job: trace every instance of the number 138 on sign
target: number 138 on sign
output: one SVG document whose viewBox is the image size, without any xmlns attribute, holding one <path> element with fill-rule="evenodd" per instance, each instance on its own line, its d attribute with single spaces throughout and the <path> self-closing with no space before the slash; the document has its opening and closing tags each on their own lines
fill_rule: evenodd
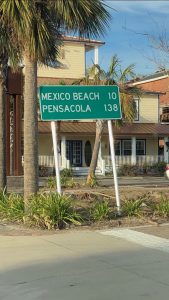
<svg viewBox="0 0 169 300">
<path fill-rule="evenodd" d="M 119 108 L 117 104 L 104 104 L 104 109 L 106 112 L 117 111 L 118 111 L 118 107 Z"/>
</svg>

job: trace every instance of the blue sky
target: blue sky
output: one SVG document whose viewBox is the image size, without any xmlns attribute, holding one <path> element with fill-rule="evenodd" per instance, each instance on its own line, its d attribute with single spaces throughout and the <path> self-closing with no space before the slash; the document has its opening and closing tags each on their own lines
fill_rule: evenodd
<svg viewBox="0 0 169 300">
<path fill-rule="evenodd" d="M 106 44 L 99 49 L 99 61 L 101 66 L 106 70 L 112 55 L 117 54 L 121 62 L 122 68 L 124 68 L 130 64 L 135 63 L 135 70 L 136 74 L 141 75 L 153 73 L 161 64 L 169 67 L 169 55 L 156 49 L 151 45 L 152 37 L 156 39 L 160 35 L 165 33 L 167 37 L 167 30 L 169 22 L 169 1 L 144 1 L 140 0 L 136 1 L 120 1 L 106 0 L 106 2 L 110 7 L 116 10 L 110 9 L 110 11 L 112 18 L 110 23 L 110 27 L 105 34 L 105 36 L 100 38 L 103 42 L 104 40 Z M 88 66 L 91 58 L 90 55 L 87 60 Z"/>
</svg>

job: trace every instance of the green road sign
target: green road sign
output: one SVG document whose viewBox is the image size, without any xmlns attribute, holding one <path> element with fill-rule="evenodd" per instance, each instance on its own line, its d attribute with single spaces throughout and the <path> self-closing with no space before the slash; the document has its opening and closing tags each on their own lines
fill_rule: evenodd
<svg viewBox="0 0 169 300">
<path fill-rule="evenodd" d="M 116 86 L 40 86 L 40 101 L 41 119 L 45 121 L 64 120 L 73 120 L 96 119 L 121 119 L 121 110 L 119 92 L 119 88 Z"/>
</svg>

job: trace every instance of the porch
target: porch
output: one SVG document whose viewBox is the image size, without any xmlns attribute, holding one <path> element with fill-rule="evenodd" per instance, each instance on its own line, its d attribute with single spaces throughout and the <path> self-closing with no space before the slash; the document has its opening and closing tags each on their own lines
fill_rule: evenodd
<svg viewBox="0 0 169 300">
<path fill-rule="evenodd" d="M 55 174 L 55 169 L 54 156 L 40 155 L 39 158 L 39 170 L 46 173 L 46 175 L 51 175 Z M 70 167 L 73 171 L 74 175 L 79 176 L 85 176 L 88 174 L 89 168 L 90 167 L 84 166 L 72 166 L 70 160 L 66 159 L 66 161 L 62 159 L 61 155 L 59 156 L 59 160 L 60 170 L 61 170 L 65 168 L 70 169 Z M 105 172 L 104 168 L 105 164 L 103 160 L 98 160 L 98 162 L 96 170 L 96 175 L 100 175 L 105 174 Z"/>
<path fill-rule="evenodd" d="M 164 162 L 164 155 L 140 155 L 136 156 L 136 162 L 137 163 L 133 164 L 132 157 L 133 156 L 122 155 L 124 156 L 116 156 L 116 167 L 117 169 L 122 166 L 124 165 L 135 165 L 140 166 L 140 167 L 145 165 L 151 166 L 155 164 L 160 162 Z M 107 173 L 111 172 L 112 168 L 112 164 L 110 155 L 106 156 L 103 156 L 103 158 L 99 158 L 98 161 L 96 171 L 96 175 L 104 175 Z M 43 169 L 44 168 L 49 175 L 53 175 L 54 173 L 54 156 L 40 155 L 39 158 L 39 167 Z M 63 165 L 63 161 L 60 155 L 60 168 L 61 170 L 65 168 L 72 168 L 73 171 L 75 175 L 80 176 L 87 175 L 89 169 L 90 168 L 85 166 L 79 167 L 71 166 L 70 161 L 66 159 L 66 164 Z"/>
</svg>

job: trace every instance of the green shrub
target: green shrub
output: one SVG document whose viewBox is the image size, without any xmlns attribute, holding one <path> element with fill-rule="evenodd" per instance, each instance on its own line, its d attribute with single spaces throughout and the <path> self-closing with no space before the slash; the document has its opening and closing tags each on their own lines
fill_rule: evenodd
<svg viewBox="0 0 169 300">
<path fill-rule="evenodd" d="M 56 188 L 56 177 L 49 177 L 48 180 L 47 185 L 49 188 L 50 189 Z"/>
<path fill-rule="evenodd" d="M 126 165 L 121 165 L 118 169 L 118 175 L 121 176 L 134 176 L 142 174 L 146 174 L 144 173 L 146 172 L 144 166 L 139 166 L 136 164 L 137 165 L 132 165 L 124 164 Z"/>
<path fill-rule="evenodd" d="M 100 221 L 106 219 L 108 219 L 110 211 L 109 204 L 108 202 L 104 200 L 105 201 L 99 202 L 101 203 L 96 203 L 92 209 L 91 210 L 91 215 L 92 219 L 94 219 L 96 221 Z"/>
<path fill-rule="evenodd" d="M 69 179 L 67 176 L 65 176 L 61 175 L 60 179 L 61 183 L 62 188 L 63 187 L 67 187 Z"/>
<path fill-rule="evenodd" d="M 39 176 L 42 177 L 48 177 L 49 175 L 49 168 L 44 166 L 39 166 Z"/>
<path fill-rule="evenodd" d="M 73 175 L 73 173 L 72 169 L 70 169 L 64 168 L 66 169 L 62 169 L 60 172 L 61 179 L 61 183 L 62 187 L 66 187 L 69 186 L 69 182 L 71 187 L 71 182 L 69 178 L 70 177 L 74 176 Z M 73 184 L 72 182 L 72 186 L 73 188 Z"/>
<path fill-rule="evenodd" d="M 72 169 L 69 169 L 65 168 L 60 171 L 60 179 L 62 187 L 66 187 L 68 184 L 68 187 L 70 182 L 70 186 L 74 187 L 73 186 L 72 180 L 70 181 L 69 177 L 71 177 L 73 176 L 73 172 Z M 53 189 L 56 188 L 56 177 L 54 176 L 52 176 L 48 178 L 48 182 L 47 187 L 48 185 L 49 189 Z"/>
<path fill-rule="evenodd" d="M 165 171 L 166 165 L 166 163 L 164 162 L 159 162 L 154 164 L 150 167 L 155 170 L 161 175 L 163 175 Z"/>
<path fill-rule="evenodd" d="M 162 195 L 161 194 L 161 198 L 159 203 L 155 204 L 154 205 L 154 212 L 160 216 L 166 218 L 168 218 L 169 216 L 169 200 L 166 196 Z"/>
<path fill-rule="evenodd" d="M 2 193 L 0 193 L 0 218 L 3 219 L 11 221 L 16 221 L 20 222 L 23 221 L 24 215 L 24 204 L 23 197 L 19 195 L 15 194 L 11 194 L 9 195 Z"/>
<path fill-rule="evenodd" d="M 122 211 L 124 214 L 125 215 L 129 217 L 134 216 L 140 216 L 141 214 L 141 208 L 143 201 L 143 199 L 139 199 L 135 200 L 136 199 L 130 199 L 132 200 L 127 200 L 124 202 L 122 207 Z"/>
<path fill-rule="evenodd" d="M 0 190 L 0 201 L 4 201 L 7 195 L 6 192 L 6 187 L 4 190 Z"/>
<path fill-rule="evenodd" d="M 152 165 L 145 163 L 141 166 L 137 165 L 130 165 L 126 164 L 119 167 L 118 170 L 118 175 L 121 176 L 132 176 L 148 174 L 156 174 L 163 175 L 165 171 L 166 163 L 164 162 L 159 162 Z"/>
<path fill-rule="evenodd" d="M 34 225 L 43 228 L 51 229 L 56 228 L 62 229 L 63 228 L 68 224 L 72 223 L 76 225 L 80 225 L 82 220 L 80 216 L 77 212 L 75 212 L 72 206 L 71 200 L 67 197 L 50 192 L 51 193 L 38 194 L 40 195 L 35 196 L 31 199 L 30 204 L 28 210 L 28 214 L 25 220 L 27 222 L 31 225 Z"/>
<path fill-rule="evenodd" d="M 73 177 L 73 171 L 74 170 L 65 168 L 61 170 L 60 173 L 61 177 Z"/>
<path fill-rule="evenodd" d="M 75 179 L 71 178 L 72 179 L 68 180 L 67 185 L 69 188 L 72 188 L 76 186 L 77 185 L 79 184 L 73 180 Z"/>
</svg>

